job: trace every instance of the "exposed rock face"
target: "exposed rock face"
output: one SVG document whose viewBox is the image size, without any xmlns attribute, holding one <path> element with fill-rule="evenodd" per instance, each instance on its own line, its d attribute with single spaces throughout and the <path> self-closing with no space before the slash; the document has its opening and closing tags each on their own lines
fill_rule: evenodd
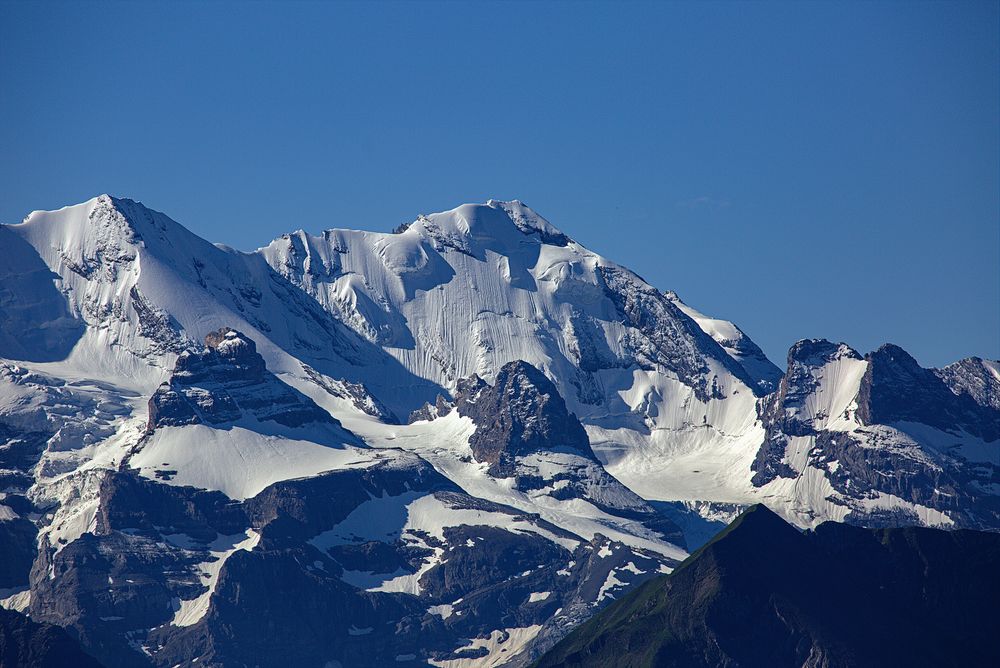
<svg viewBox="0 0 1000 668">
<path fill-rule="evenodd" d="M 526 235 L 537 235 L 542 243 L 559 247 L 566 247 L 572 240 L 518 200 L 514 200 L 509 202 L 493 200 L 489 200 L 486 205 L 504 210 L 519 231 Z"/>
<path fill-rule="evenodd" d="M 789 350 L 787 371 L 781 381 L 777 394 L 768 397 L 768 403 L 773 405 L 771 421 L 779 421 L 783 432 L 793 435 L 803 435 L 814 432 L 814 425 L 803 420 L 803 416 L 798 413 L 810 398 L 820 387 L 820 382 L 814 374 L 815 369 L 844 360 L 862 361 L 861 355 L 843 343 L 837 344 L 821 339 L 799 341 Z M 811 420 L 831 418 L 822 412 L 810 414 Z"/>
<path fill-rule="evenodd" d="M 867 357 L 869 364 L 860 388 L 858 415 L 864 424 L 884 424 L 903 421 L 922 423 L 946 431 L 962 429 L 989 442 L 1000 439 L 1000 411 L 990 403 L 982 406 L 971 393 L 953 393 L 935 371 L 922 368 L 909 354 L 897 346 L 885 344 Z M 985 403 L 990 401 L 992 388 L 987 388 L 984 383 L 983 391 L 977 393 Z"/>
<path fill-rule="evenodd" d="M 755 383 L 759 394 L 768 394 L 776 390 L 783 374 L 781 370 L 771 362 L 757 344 L 737 326 L 732 322 L 708 316 L 685 304 L 675 292 L 668 291 L 663 294 L 684 313 L 694 320 L 702 330 L 716 341 L 729 356 L 739 363 L 747 374 Z"/>
<path fill-rule="evenodd" d="M 956 395 L 969 395 L 977 404 L 1000 410 L 1000 361 L 984 360 L 978 357 L 971 357 L 934 371 Z"/>
<path fill-rule="evenodd" d="M 477 460 L 490 463 L 490 475 L 506 477 L 513 473 L 515 458 L 542 450 L 555 450 L 563 448 L 589 458 L 594 458 L 586 432 L 575 416 L 568 412 L 564 401 L 551 381 L 539 370 L 525 362 L 517 361 L 505 365 L 499 372 L 492 387 L 476 376 L 460 381 L 456 390 L 455 404 L 459 413 L 472 419 L 478 428 L 470 439 L 470 445 Z"/>
<path fill-rule="evenodd" d="M 862 361 L 861 355 L 844 344 L 836 344 L 820 339 L 798 341 L 789 351 L 787 359 L 787 371 L 781 379 L 777 391 L 761 401 L 761 419 L 766 428 L 765 440 L 752 466 L 755 474 L 751 482 L 760 487 L 778 477 L 793 478 L 798 474 L 784 459 L 790 436 L 814 436 L 818 434 L 815 423 L 816 419 L 824 420 L 830 416 L 802 410 L 812 395 L 820 389 L 820 380 L 816 374 L 817 369 L 845 360 Z"/>
<path fill-rule="evenodd" d="M 723 398 L 706 360 L 713 359 L 723 368 L 751 388 L 757 389 L 757 383 L 747 375 L 746 371 L 668 297 L 645 283 L 626 270 L 614 267 L 600 267 L 598 272 L 606 294 L 614 304 L 619 313 L 642 337 L 630 336 L 626 343 L 629 352 L 641 368 L 650 369 L 660 366 L 670 370 L 685 384 L 693 388 L 698 398 L 703 401 L 713 398 Z"/>
<path fill-rule="evenodd" d="M 149 431 L 161 426 L 197 424 L 220 425 L 233 422 L 246 415 L 262 420 L 271 420 L 290 427 L 300 426 L 310 422 L 335 422 L 334 418 L 317 406 L 312 400 L 293 389 L 268 372 L 263 359 L 257 352 L 254 342 L 236 330 L 225 328 L 208 335 L 205 340 L 206 350 L 199 352 L 184 351 L 178 358 L 170 381 L 160 386 L 149 402 Z"/>
<path fill-rule="evenodd" d="M 68 544 L 40 553 L 32 571 L 31 617 L 70 628 L 99 659 L 113 666 L 172 666 L 196 660 L 207 665 L 319 665 L 332 660 L 351 666 L 385 666 L 411 654 L 420 660 L 458 658 L 468 638 L 487 637 L 497 629 L 530 630 L 532 636 L 545 630 L 545 648 L 594 610 L 610 602 L 625 587 L 634 586 L 662 569 L 664 558 L 599 536 L 589 543 L 534 516 L 468 496 L 418 458 L 400 454 L 370 467 L 278 483 L 239 504 L 219 494 L 142 479 L 131 471 L 109 472 L 103 477 L 93 531 Z M 422 527 L 407 520 L 431 513 Z M 407 586 L 375 585 L 413 578 Z"/>
<path fill-rule="evenodd" d="M 845 520 L 869 526 L 888 526 L 909 522 L 927 522 L 928 513 L 937 513 L 938 523 L 978 528 L 995 527 L 1000 519 L 1000 498 L 997 494 L 1000 472 L 1000 411 L 989 404 L 988 382 L 975 383 L 977 364 L 944 375 L 978 388 L 979 403 L 971 393 L 951 391 L 938 372 L 923 368 L 898 346 L 886 345 L 863 358 L 848 346 L 820 340 L 799 341 L 789 352 L 788 369 L 777 391 L 760 402 L 760 415 L 767 434 L 754 462 L 752 483 L 760 487 L 785 479 L 829 486 L 824 500 L 845 508 Z M 888 508 L 883 504 L 886 499 L 905 499 L 911 508 Z"/>
<path fill-rule="evenodd" d="M 158 309 L 145 299 L 137 287 L 133 285 L 129 292 L 131 303 L 137 319 L 138 329 L 140 334 L 154 343 L 157 352 L 170 352 L 181 353 L 190 342 L 181 334 L 179 325 L 166 313 Z"/>
<path fill-rule="evenodd" d="M 377 397 L 373 396 L 365 386 L 359 383 L 355 383 L 345 380 L 335 380 L 324 376 L 308 365 L 303 365 L 303 369 L 307 376 L 318 386 L 332 396 L 350 401 L 355 408 L 365 413 L 388 423 L 399 423 L 398 418 L 381 403 Z"/>
<path fill-rule="evenodd" d="M 569 410 L 554 384 L 539 370 L 523 361 L 514 361 L 501 368 L 493 386 L 476 376 L 458 382 L 453 403 L 439 396 L 435 405 L 426 405 L 411 416 L 411 421 L 419 419 L 427 420 L 445 416 L 454 410 L 477 425 L 468 442 L 476 460 L 489 464 L 489 475 L 502 478 L 513 478 L 516 489 L 532 494 L 548 495 L 557 500 L 582 499 L 614 515 L 637 521 L 673 543 L 683 545 L 683 534 L 675 524 L 607 473 L 592 452 L 585 429 Z"/>
<path fill-rule="evenodd" d="M 574 631 L 536 664 L 537 668 L 619 666 L 623 668 L 750 666 L 941 666 L 994 665 L 1000 661 L 1000 648 L 990 640 L 1000 625 L 1000 615 L 993 601 L 1000 595 L 1000 578 L 994 565 L 1000 557 L 1000 535 L 968 531 L 948 532 L 923 528 L 868 530 L 835 523 L 821 524 L 815 532 L 800 533 L 762 506 L 755 506 L 669 576 L 652 580 Z"/>
</svg>

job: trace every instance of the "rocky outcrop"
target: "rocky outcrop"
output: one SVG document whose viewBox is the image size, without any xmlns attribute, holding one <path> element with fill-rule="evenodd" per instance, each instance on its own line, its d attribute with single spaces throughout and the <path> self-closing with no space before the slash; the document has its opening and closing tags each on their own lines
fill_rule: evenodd
<svg viewBox="0 0 1000 668">
<path fill-rule="evenodd" d="M 956 395 L 967 395 L 981 406 L 988 407 L 1000 411 L 1000 361 L 987 360 L 977 357 L 970 357 L 940 369 L 933 370 Z"/>
<path fill-rule="evenodd" d="M 493 385 L 488 384 L 477 376 L 460 381 L 455 391 L 455 405 L 459 413 L 472 419 L 478 428 L 470 439 L 470 445 L 477 460 L 490 463 L 490 474 L 499 477 L 508 477 L 513 474 L 516 457 L 544 450 L 566 449 L 589 458 L 594 458 L 586 432 L 576 417 L 567 410 L 565 403 L 552 382 L 539 370 L 525 362 L 515 361 L 502 367 Z"/>
<path fill-rule="evenodd" d="M 574 414 L 570 413 L 554 384 L 539 370 L 522 360 L 503 365 L 492 386 L 477 376 L 458 381 L 453 402 L 439 396 L 434 405 L 428 404 L 411 415 L 410 421 L 431 420 L 448 415 L 453 410 L 472 421 L 477 427 L 468 440 L 475 460 L 489 465 L 487 472 L 497 478 L 513 478 L 515 488 L 525 493 L 548 495 L 557 500 L 582 499 L 615 516 L 639 522 L 656 534 L 677 545 L 684 545 L 684 536 L 677 525 L 607 473 L 592 451 L 586 431 Z"/>
<path fill-rule="evenodd" d="M 206 348 L 202 351 L 186 351 L 178 357 L 171 379 L 159 387 L 149 402 L 149 432 L 160 426 L 176 426 L 192 424 L 221 425 L 234 422 L 245 416 L 262 421 L 273 421 L 289 427 L 295 427 L 314 422 L 332 423 L 337 422 L 309 398 L 282 382 L 268 371 L 253 341 L 236 330 L 225 328 L 208 335 L 205 340 Z"/>
<path fill-rule="evenodd" d="M 752 483 L 757 486 L 763 486 L 779 477 L 794 478 L 799 474 L 784 460 L 790 436 L 814 436 L 818 434 L 815 422 L 816 418 L 824 419 L 830 417 L 813 413 L 803 414 L 803 408 L 811 396 L 820 389 L 820 380 L 817 375 L 819 369 L 842 360 L 862 360 L 861 355 L 843 343 L 836 344 L 822 339 L 810 339 L 797 342 L 790 349 L 787 358 L 787 370 L 778 385 L 777 391 L 760 401 L 760 416 L 765 429 L 765 439 L 751 467 L 754 472 Z"/>
<path fill-rule="evenodd" d="M 318 665 L 385 666 L 411 654 L 418 661 L 460 658 L 467 640 L 513 629 L 545 630 L 546 648 L 578 622 L 625 590 L 658 573 L 669 560 L 597 535 L 590 543 L 533 515 L 469 496 L 416 456 L 389 453 L 375 465 L 277 483 L 239 504 L 220 494 L 148 480 L 129 470 L 107 473 L 100 484 L 99 503 L 91 531 L 70 542 L 41 551 L 32 571 L 30 613 L 34 619 L 68 628 L 90 652 L 110 666 L 168 666 L 198 661 L 200 665 Z M 420 528 L 411 528 L 407 517 L 439 514 Z M 400 579 L 413 578 L 407 587 L 387 585 Z"/>
<path fill-rule="evenodd" d="M 861 385 L 858 402 L 858 416 L 864 424 L 886 424 L 904 421 L 921 423 L 946 431 L 961 429 L 988 442 L 996 441 L 1000 436 L 1000 410 L 988 404 L 980 404 L 969 392 L 956 393 L 932 370 L 922 368 L 906 351 L 895 345 L 887 344 L 865 357 L 869 364 Z M 984 386 L 982 396 L 987 402 L 989 389 Z"/>
</svg>

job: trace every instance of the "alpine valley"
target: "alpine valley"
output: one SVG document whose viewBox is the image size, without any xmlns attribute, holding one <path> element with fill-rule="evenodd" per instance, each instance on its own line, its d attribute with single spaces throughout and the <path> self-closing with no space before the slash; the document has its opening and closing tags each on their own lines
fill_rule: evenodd
<svg viewBox="0 0 1000 668">
<path fill-rule="evenodd" d="M 431 666 L 461 668 L 527 665 L 612 601 L 674 567 L 749 507 L 760 503 L 800 530 L 831 520 L 875 529 L 908 525 L 1000 531 L 1000 363 L 972 357 L 940 369 L 926 369 L 893 344 L 865 354 L 842 343 L 808 339 L 794 344 L 781 370 L 735 324 L 708 316 L 576 242 L 519 201 L 464 205 L 382 234 L 333 228 L 317 236 L 295 231 L 250 254 L 210 243 L 135 201 L 106 196 L 0 227 L 0 594 L 4 629 L 16 627 L 20 656 L 90 656 L 107 666 Z"/>
</svg>

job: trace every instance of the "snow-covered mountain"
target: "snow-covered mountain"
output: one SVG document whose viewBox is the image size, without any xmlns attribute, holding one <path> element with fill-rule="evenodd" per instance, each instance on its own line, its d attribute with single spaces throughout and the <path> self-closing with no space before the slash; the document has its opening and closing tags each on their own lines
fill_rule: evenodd
<svg viewBox="0 0 1000 668">
<path fill-rule="evenodd" d="M 31 213 L 21 224 L 0 227 L 0 360 L 0 543 L 11 557 L 0 573 L 4 606 L 70 629 L 97 658 L 118 665 L 256 664 L 493 666 L 524 664 L 621 592 L 674 565 L 738 510 L 760 501 L 803 528 L 830 519 L 875 525 L 907 523 L 1000 528 L 1000 375 L 997 363 L 974 358 L 929 371 L 893 345 L 863 356 L 843 344 L 806 340 L 793 346 L 783 374 L 735 324 L 704 315 L 623 267 L 584 248 L 520 202 L 489 202 L 422 217 L 391 234 L 334 229 L 317 236 L 295 231 L 250 254 L 211 244 L 142 204 L 105 195 L 60 211 Z"/>
</svg>

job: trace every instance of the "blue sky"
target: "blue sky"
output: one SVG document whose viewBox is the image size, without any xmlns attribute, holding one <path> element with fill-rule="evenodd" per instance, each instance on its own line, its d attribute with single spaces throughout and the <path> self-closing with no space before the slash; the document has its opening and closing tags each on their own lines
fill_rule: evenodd
<svg viewBox="0 0 1000 668">
<path fill-rule="evenodd" d="M 492 197 L 522 199 L 571 236 L 706 312 L 735 321 L 781 366 L 789 344 L 805 336 L 843 340 L 865 352 L 888 340 L 903 346 L 928 366 L 971 355 L 1000 358 L 1000 20 L 997 3 L 511 3 L 215 4 L 2 3 L 0 11 L 0 222 L 17 222 L 31 209 L 54 208 L 107 192 L 140 200 L 211 240 L 250 250 L 289 230 L 343 227 L 384 230 L 422 214 Z"/>
</svg>

